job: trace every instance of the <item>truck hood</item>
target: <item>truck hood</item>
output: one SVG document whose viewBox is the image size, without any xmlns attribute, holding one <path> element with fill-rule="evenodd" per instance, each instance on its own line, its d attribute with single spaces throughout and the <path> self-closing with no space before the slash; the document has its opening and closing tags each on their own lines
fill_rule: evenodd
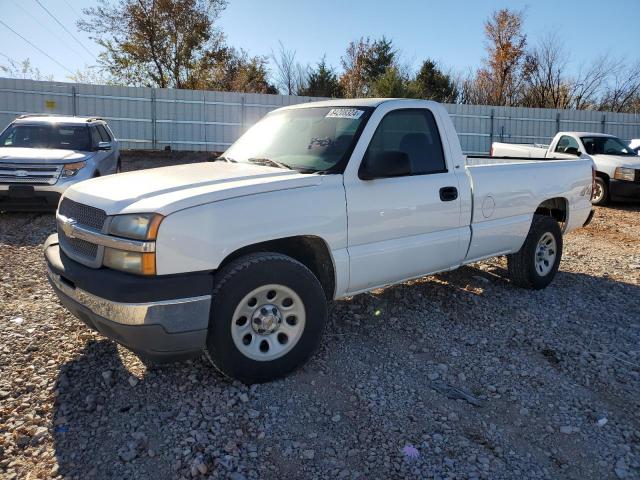
<svg viewBox="0 0 640 480">
<path fill-rule="evenodd" d="M 100 208 L 108 214 L 155 212 L 165 215 L 190 207 L 232 198 L 286 189 L 307 187 L 319 184 L 322 180 L 321 176 L 272 167 L 239 163 L 215 162 L 205 162 L 143 170 L 100 177 L 75 184 L 66 190 L 65 196 L 77 202 Z"/>
<path fill-rule="evenodd" d="M 0 150 L 0 163 L 29 164 L 56 164 L 71 163 L 85 160 L 94 155 L 94 152 L 80 152 L 72 150 L 39 148 L 25 148 L 3 147 Z"/>
<path fill-rule="evenodd" d="M 593 159 L 597 166 L 601 164 L 609 166 L 614 168 L 617 167 L 622 167 L 629 168 L 640 169 L 640 156 L 608 155 L 592 155 L 591 158 Z"/>
</svg>

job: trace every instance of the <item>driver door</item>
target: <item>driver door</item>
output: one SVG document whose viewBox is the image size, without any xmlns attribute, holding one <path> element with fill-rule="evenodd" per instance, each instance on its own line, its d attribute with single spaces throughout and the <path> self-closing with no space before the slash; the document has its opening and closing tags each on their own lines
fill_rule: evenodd
<svg viewBox="0 0 640 480">
<path fill-rule="evenodd" d="M 447 165 L 435 118 L 430 110 L 423 108 L 391 110 L 383 117 L 371 139 L 363 158 L 363 164 L 370 155 L 401 151 L 409 156 L 410 170 L 406 175 L 389 178 L 362 179 L 361 172 L 355 178 L 345 177 L 348 220 L 348 249 L 350 260 L 349 292 L 357 292 L 447 269 L 460 264 L 466 252 L 467 244 L 462 241 L 464 237 L 461 226 L 459 186 L 456 174 Z"/>
</svg>

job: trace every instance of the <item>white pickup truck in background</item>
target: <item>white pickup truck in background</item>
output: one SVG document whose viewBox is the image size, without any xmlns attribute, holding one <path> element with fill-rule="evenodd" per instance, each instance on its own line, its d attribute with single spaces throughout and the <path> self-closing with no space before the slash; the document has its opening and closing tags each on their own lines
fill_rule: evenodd
<svg viewBox="0 0 640 480">
<path fill-rule="evenodd" d="M 600 133 L 576 132 L 559 132 L 554 138 L 550 145 L 535 145 L 513 144 L 494 142 L 491 148 L 491 157 L 521 157 L 546 159 L 574 159 L 578 157 L 591 159 L 594 163 L 596 168 L 596 176 L 592 201 L 596 205 L 602 205 L 607 204 L 609 200 L 618 201 L 640 201 L 640 156 L 633 148 L 614 136 Z"/>
<path fill-rule="evenodd" d="M 494 256 L 507 255 L 509 273 L 515 285 L 537 289 L 546 287 L 556 275 L 562 255 L 563 234 L 583 226 L 591 219 L 592 161 L 575 158 L 570 161 L 514 161 L 482 166 L 483 158 L 467 159 L 462 152 L 456 131 L 445 109 L 437 103 L 417 100 L 370 99 L 362 100 L 333 100 L 286 107 L 269 113 L 214 162 L 160 168 L 89 180 L 65 190 L 57 215 L 58 234 L 47 239 L 45 251 L 50 281 L 63 304 L 87 324 L 145 357 L 168 360 L 204 353 L 222 373 L 247 383 L 269 380 L 286 374 L 307 361 L 319 343 L 327 318 L 327 301 L 457 267 Z"/>
</svg>

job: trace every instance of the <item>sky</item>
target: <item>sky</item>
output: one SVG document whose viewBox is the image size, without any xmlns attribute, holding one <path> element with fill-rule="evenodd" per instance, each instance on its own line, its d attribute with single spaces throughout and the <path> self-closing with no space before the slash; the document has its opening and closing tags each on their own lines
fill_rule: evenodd
<svg viewBox="0 0 640 480">
<path fill-rule="evenodd" d="M 569 56 L 569 67 L 575 71 L 600 55 L 610 55 L 631 62 L 640 61 L 640 0 L 531 0 L 527 1 L 465 0 L 454 1 L 408 0 L 319 0 L 229 0 L 229 4 L 216 23 L 224 32 L 230 45 L 247 50 L 250 54 L 268 56 L 278 51 L 280 40 L 287 49 L 295 50 L 298 62 L 314 64 L 325 54 L 329 64 L 337 68 L 348 43 L 362 36 L 374 38 L 386 35 L 401 53 L 401 63 L 416 69 L 426 57 L 436 59 L 447 69 L 462 72 L 479 67 L 484 57 L 483 21 L 496 9 L 507 7 L 525 12 L 524 30 L 527 35 L 529 45 L 554 32 L 558 34 Z M 100 48 L 75 26 L 83 7 L 94 4 L 96 0 L 38 0 L 71 33 L 67 32 L 34 0 L 0 0 L 0 32 L 0 64 L 6 64 L 7 56 L 19 62 L 27 58 L 45 75 L 53 75 L 55 80 L 68 81 L 68 73 L 95 64 Z M 9 30 L 7 26 L 19 33 L 25 40 Z"/>
</svg>

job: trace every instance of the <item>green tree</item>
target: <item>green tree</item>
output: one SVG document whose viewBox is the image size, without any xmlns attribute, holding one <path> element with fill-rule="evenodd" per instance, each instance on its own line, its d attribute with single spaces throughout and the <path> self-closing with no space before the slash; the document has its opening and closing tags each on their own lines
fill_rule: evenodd
<svg viewBox="0 0 640 480">
<path fill-rule="evenodd" d="M 397 68 L 396 62 L 397 52 L 393 46 L 392 41 L 383 36 L 381 39 L 373 41 L 363 37 L 356 41 L 350 43 L 345 54 L 341 59 L 343 73 L 340 77 L 340 82 L 344 96 L 348 98 L 364 97 L 371 96 L 373 91 L 373 85 L 386 74 L 387 70 L 392 67 Z"/>
<path fill-rule="evenodd" d="M 396 66 L 396 52 L 391 41 L 384 36 L 370 44 L 365 56 L 363 69 L 366 82 L 370 85 L 386 74 L 390 67 Z"/>
<path fill-rule="evenodd" d="M 414 79 L 411 83 L 411 89 L 414 97 L 432 100 L 445 103 L 454 103 L 458 96 L 458 90 L 451 76 L 443 72 L 433 60 L 427 58 L 423 63 L 419 71 Z"/>
<path fill-rule="evenodd" d="M 371 85 L 371 94 L 373 97 L 388 98 L 404 98 L 413 96 L 409 90 L 407 80 L 400 72 L 397 67 L 392 66 L 387 68 L 385 72 Z"/>
<path fill-rule="evenodd" d="M 306 86 L 297 93 L 301 95 L 317 97 L 331 97 L 333 98 L 342 96 L 341 86 L 333 69 L 327 65 L 325 56 L 318 63 L 315 68 L 311 69 L 307 77 Z"/>
</svg>

